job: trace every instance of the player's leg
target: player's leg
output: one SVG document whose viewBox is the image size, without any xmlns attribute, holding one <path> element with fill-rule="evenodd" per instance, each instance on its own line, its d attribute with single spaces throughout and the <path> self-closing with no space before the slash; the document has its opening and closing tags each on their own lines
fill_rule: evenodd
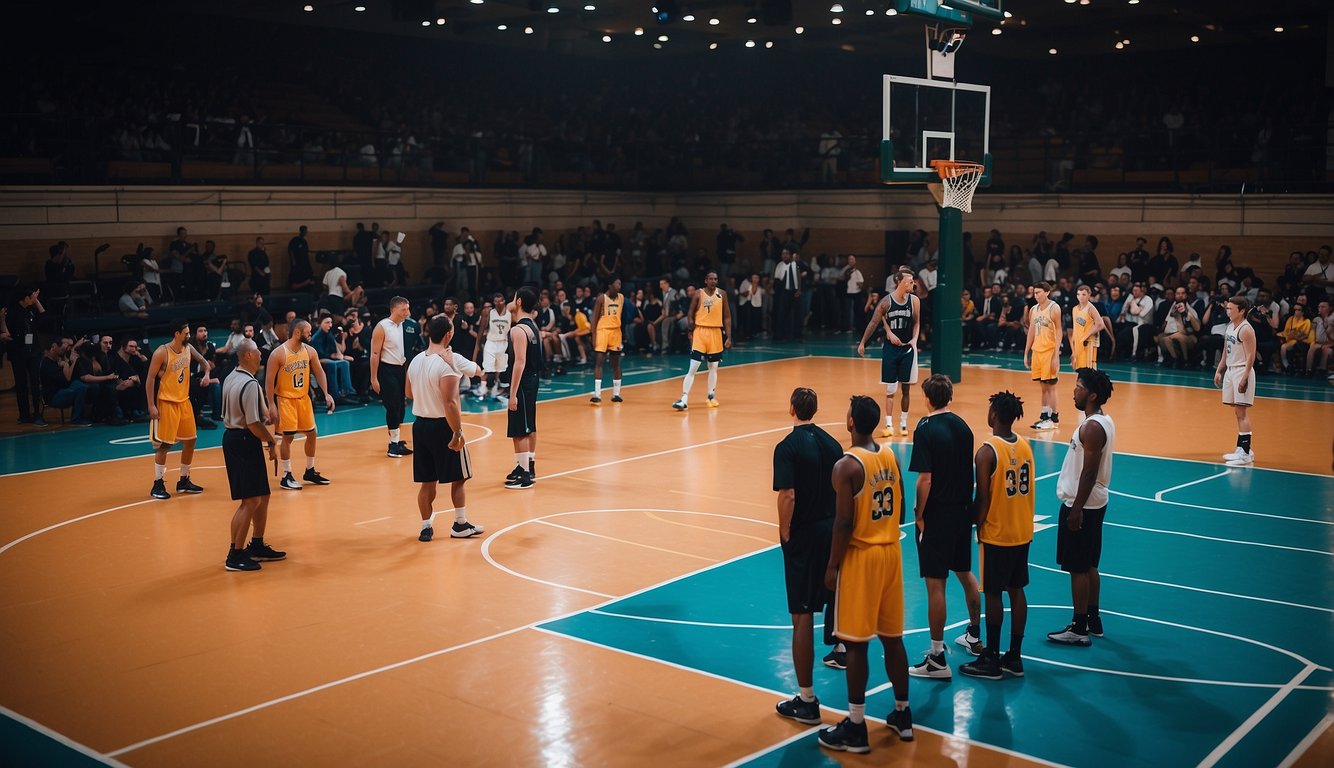
<svg viewBox="0 0 1334 768">
<path fill-rule="evenodd" d="M 437 495 L 437 481 L 429 481 L 420 483 L 417 498 L 417 503 L 421 520 L 421 531 L 419 535 L 419 541 L 430 541 L 433 534 L 433 505 Z"/>
<path fill-rule="evenodd" d="M 931 646 L 920 663 L 910 666 L 909 673 L 914 676 L 942 679 L 948 679 L 953 675 L 945 658 L 943 634 L 946 615 L 946 592 L 947 578 L 943 575 L 939 577 L 924 576 L 928 598 L 928 617 L 929 633 Z M 919 548 L 919 556 L 928 549 L 924 541 Z"/>
<path fill-rule="evenodd" d="M 171 498 L 165 488 L 165 476 L 167 456 L 172 445 L 168 443 L 155 443 L 154 452 L 154 472 L 155 478 L 151 493 L 154 498 L 165 499 Z M 154 422 L 155 428 L 158 422 Z"/>
<path fill-rule="evenodd" d="M 821 745 L 835 750 L 865 753 L 870 751 L 865 718 L 865 691 L 868 675 L 867 652 L 868 642 L 856 642 L 844 640 L 847 650 L 847 663 L 846 676 L 849 706 L 849 716 L 834 727 L 821 730 L 817 738 Z"/>
<path fill-rule="evenodd" d="M 901 385 L 896 381 L 884 382 L 886 389 L 886 394 L 884 400 L 884 406 L 885 428 L 880 432 L 880 437 L 885 438 L 892 438 L 894 435 L 893 425 L 894 403 L 894 396 Z"/>
<path fill-rule="evenodd" d="M 1249 456 L 1253 461 L 1252 434 L 1252 426 L 1249 414 L 1250 406 L 1238 403 L 1233 406 L 1237 423 L 1238 438 L 1237 447 L 1234 458 L 1243 459 Z M 1254 387 L 1255 383 L 1253 373 L 1248 386 Z"/>
<path fill-rule="evenodd" d="M 690 391 L 693 385 L 694 378 L 703 362 L 704 358 L 703 353 L 697 350 L 692 350 L 690 354 L 690 363 L 682 384 L 682 397 L 671 406 L 677 410 L 685 410 L 688 406 L 688 399 Z"/>
<path fill-rule="evenodd" d="M 301 483 L 295 480 L 292 474 L 291 463 L 292 443 L 297 432 L 283 430 L 281 442 L 279 444 L 280 471 L 281 477 L 279 484 L 281 488 L 288 490 L 301 490 Z M 280 409 L 284 409 L 287 401 L 280 399 L 279 404 Z M 280 424 L 280 428 L 295 425 Z M 281 419 L 287 418 L 285 413 Z"/>
<path fill-rule="evenodd" d="M 887 676 L 892 686 L 895 701 L 894 711 L 886 717 L 886 725 L 896 732 L 902 741 L 913 741 L 913 736 L 911 711 L 909 707 L 909 678 L 907 654 L 901 636 L 889 637 L 881 635 L 881 639 Z"/>
<path fill-rule="evenodd" d="M 594 392 L 590 402 L 596 404 L 601 402 L 602 374 L 603 364 L 605 353 L 602 349 L 595 348 L 593 377 L 594 379 Z M 602 343 L 601 332 L 599 332 L 599 345 Z"/>
<path fill-rule="evenodd" d="M 900 418 L 899 429 L 903 436 L 909 436 L 908 425 L 908 417 L 910 406 L 912 385 L 906 381 L 900 381 Z"/>
<path fill-rule="evenodd" d="M 792 653 L 795 675 L 800 689 L 804 692 L 813 688 L 814 643 L 813 614 L 809 613 L 794 614 L 791 615 L 793 629 L 792 640 Z"/>
<path fill-rule="evenodd" d="M 706 356 L 706 360 L 708 368 L 707 389 L 707 401 L 710 407 L 717 407 L 719 403 L 716 397 L 716 391 L 721 358 L 721 352 L 715 352 Z"/>
<path fill-rule="evenodd" d="M 240 500 L 238 507 L 233 516 L 230 527 L 232 550 L 236 551 L 245 550 L 247 539 L 258 504 L 259 496 Z"/>
<path fill-rule="evenodd" d="M 953 571 L 964 592 L 969 619 L 969 624 L 966 635 L 977 639 L 980 634 L 981 612 L 981 596 L 977 578 L 970 569 Z M 961 537 L 965 548 L 971 548 L 971 532 Z"/>
<path fill-rule="evenodd" d="M 622 383 L 622 351 L 618 349 L 610 350 L 612 370 L 613 402 L 622 402 L 622 398 L 620 394 Z"/>
</svg>

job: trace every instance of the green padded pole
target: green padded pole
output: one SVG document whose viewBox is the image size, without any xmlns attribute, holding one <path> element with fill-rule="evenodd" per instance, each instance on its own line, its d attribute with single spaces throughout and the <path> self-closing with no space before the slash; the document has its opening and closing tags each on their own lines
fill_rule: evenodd
<svg viewBox="0 0 1334 768">
<path fill-rule="evenodd" d="M 962 246 L 962 210 L 942 206 L 939 215 L 939 254 L 937 268 L 938 284 L 933 294 L 931 372 L 948 375 L 955 384 L 961 381 L 962 311 L 960 300 L 963 283 Z"/>
</svg>

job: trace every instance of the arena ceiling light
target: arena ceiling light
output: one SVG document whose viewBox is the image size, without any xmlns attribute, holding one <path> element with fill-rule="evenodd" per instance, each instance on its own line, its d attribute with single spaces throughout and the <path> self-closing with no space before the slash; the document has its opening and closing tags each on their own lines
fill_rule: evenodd
<svg viewBox="0 0 1334 768">
<path fill-rule="evenodd" d="M 1051 55 L 1055 55 L 1058 53 L 1058 49 L 1054 48 L 1050 48 L 1048 52 Z"/>
<path fill-rule="evenodd" d="M 432 22 L 428 20 L 424 20 L 420 23 L 422 27 L 430 27 Z"/>
<path fill-rule="evenodd" d="M 554 2 L 548 4 L 546 11 L 549 14 L 555 14 L 561 12 L 558 4 Z"/>
<path fill-rule="evenodd" d="M 645 33 L 643 27 L 635 27 L 632 33 L 636 36 L 641 36 Z"/>
<path fill-rule="evenodd" d="M 718 47 L 718 43 L 716 42 L 712 42 L 708 45 L 709 50 L 716 50 Z"/>
<path fill-rule="evenodd" d="M 669 36 L 665 34 L 661 35 L 659 35 L 657 39 L 660 42 L 665 42 L 669 41 Z"/>
<path fill-rule="evenodd" d="M 683 21 L 688 22 L 692 22 L 696 20 L 695 14 L 686 13 L 682 18 Z"/>
<path fill-rule="evenodd" d="M 842 25 L 842 21 L 840 17 L 836 17 L 832 18 L 831 23 L 835 25 Z"/>
<path fill-rule="evenodd" d="M 588 11 L 597 11 L 597 6 L 592 3 L 587 3 L 583 6 L 583 10 Z"/>
<path fill-rule="evenodd" d="M 804 26 L 797 26 L 794 31 L 798 35 L 799 35 L 803 34 L 805 30 Z"/>
<path fill-rule="evenodd" d="M 868 8 L 865 12 L 866 17 L 867 16 L 873 16 L 875 15 L 875 11 L 874 9 L 870 9 Z"/>
<path fill-rule="evenodd" d="M 442 17 L 441 17 L 435 20 L 436 25 L 443 25 L 446 23 L 446 19 Z"/>
<path fill-rule="evenodd" d="M 753 24 L 757 23 L 757 17 L 753 16 L 749 16 L 746 20 L 748 24 Z"/>
<path fill-rule="evenodd" d="M 991 34 L 994 36 L 1002 35 L 1003 31 L 1000 27 L 996 27 L 991 30 Z"/>
<path fill-rule="evenodd" d="M 707 21 L 709 25 L 715 26 L 719 25 L 720 21 L 718 18 L 711 18 Z"/>
<path fill-rule="evenodd" d="M 502 23 L 497 25 L 497 29 L 500 31 L 505 31 L 509 28 L 508 27 L 507 25 Z"/>
<path fill-rule="evenodd" d="M 609 35 L 604 34 L 601 39 L 603 40 L 601 41 L 605 43 L 609 43 L 612 41 L 612 37 Z"/>
<path fill-rule="evenodd" d="M 363 5 L 359 5 L 354 7 L 354 11 L 357 12 L 365 12 L 367 7 Z"/>
<path fill-rule="evenodd" d="M 530 35 L 534 34 L 534 28 L 530 26 L 526 26 L 523 31 L 525 35 Z"/>
<path fill-rule="evenodd" d="M 1189 39 L 1191 43 L 1196 43 L 1200 42 L 1200 37 L 1197 35 L 1191 35 Z"/>
<path fill-rule="evenodd" d="M 843 6 L 839 3 L 834 3 L 829 9 L 831 13 L 840 13 L 844 12 Z"/>
<path fill-rule="evenodd" d="M 308 12 L 313 12 L 315 9 L 313 5 L 307 4 L 303 6 L 303 11 Z"/>
<path fill-rule="evenodd" d="M 750 48 L 754 48 L 755 46 L 755 41 L 753 40 L 747 40 L 745 44 L 745 47 Z"/>
<path fill-rule="evenodd" d="M 885 14 L 887 16 L 895 16 L 899 14 L 896 8 L 891 7 L 886 9 Z"/>
<path fill-rule="evenodd" d="M 1284 27 L 1282 26 L 1275 26 L 1274 28 L 1274 32 L 1279 33 L 1285 32 L 1284 31 Z"/>
</svg>

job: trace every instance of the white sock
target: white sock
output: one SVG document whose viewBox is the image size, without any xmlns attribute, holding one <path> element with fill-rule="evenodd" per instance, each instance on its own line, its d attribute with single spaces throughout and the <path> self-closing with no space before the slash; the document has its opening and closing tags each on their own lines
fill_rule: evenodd
<svg viewBox="0 0 1334 768">
<path fill-rule="evenodd" d="M 900 411 L 900 425 L 901 429 L 906 430 L 908 422 L 908 416 L 907 412 Z"/>
<path fill-rule="evenodd" d="M 181 464 L 180 467 L 180 477 L 184 479 L 188 478 L 190 474 L 191 465 L 187 464 Z"/>
<path fill-rule="evenodd" d="M 895 711 L 901 711 L 905 710 L 909 708 L 909 701 L 906 699 L 901 700 L 897 699 L 895 701 Z"/>
<path fill-rule="evenodd" d="M 162 480 L 164 477 L 166 469 L 166 464 L 154 464 L 155 471 L 155 480 Z"/>
<path fill-rule="evenodd" d="M 290 474 L 291 470 L 291 464 L 290 460 L 281 460 L 282 470 L 285 474 Z"/>
<path fill-rule="evenodd" d="M 600 398 L 601 394 L 602 386 L 601 380 L 600 379 L 594 383 L 594 396 Z"/>
<path fill-rule="evenodd" d="M 516 466 L 525 470 L 527 469 L 527 459 L 526 461 L 527 453 L 525 452 L 517 452 L 513 455 L 515 456 Z"/>
<path fill-rule="evenodd" d="M 400 441 L 400 429 L 396 428 L 389 430 L 389 440 L 396 443 Z"/>
<path fill-rule="evenodd" d="M 943 653 L 944 649 L 944 640 L 933 640 L 931 642 L 931 649 L 930 653 L 933 655 Z"/>
<path fill-rule="evenodd" d="M 708 362 L 708 393 L 712 397 L 715 393 L 718 375 L 719 362 Z"/>
<path fill-rule="evenodd" d="M 833 650 L 836 652 L 846 652 L 846 647 L 842 642 L 837 643 Z"/>
<path fill-rule="evenodd" d="M 813 687 L 799 687 L 799 696 L 802 701 L 808 703 L 816 700 Z"/>
<path fill-rule="evenodd" d="M 309 470 L 314 468 L 315 464 L 315 458 L 312 456 L 306 456 L 306 468 Z"/>
<path fill-rule="evenodd" d="M 893 419 L 892 415 L 886 415 L 885 420 L 885 425 L 887 429 L 892 427 L 893 423 Z"/>
<path fill-rule="evenodd" d="M 433 527 L 433 523 L 434 513 L 431 518 L 421 522 L 421 529 L 424 530 Z"/>
<path fill-rule="evenodd" d="M 462 524 L 467 522 L 466 510 L 466 506 L 455 507 L 454 516 L 455 524 Z"/>
<path fill-rule="evenodd" d="M 525 460 L 523 465 L 526 469 L 531 463 L 535 464 L 535 452 L 525 452 Z"/>
<path fill-rule="evenodd" d="M 620 379 L 612 379 L 613 391 L 613 396 L 619 396 L 622 380 Z"/>
<path fill-rule="evenodd" d="M 701 364 L 701 361 L 695 360 L 691 360 L 688 371 L 683 381 L 683 393 L 681 398 L 683 402 L 687 400 L 695 376 Z"/>
<path fill-rule="evenodd" d="M 865 704 L 864 702 L 860 704 L 849 703 L 849 719 L 855 724 L 860 724 L 865 722 Z"/>
</svg>

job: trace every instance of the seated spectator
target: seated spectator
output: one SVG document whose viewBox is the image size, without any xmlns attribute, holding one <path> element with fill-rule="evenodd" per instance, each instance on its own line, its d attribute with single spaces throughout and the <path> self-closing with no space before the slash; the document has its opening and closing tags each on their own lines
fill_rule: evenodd
<svg viewBox="0 0 1334 768">
<path fill-rule="evenodd" d="M 1334 349 L 1334 314 L 1331 314 L 1331 302 L 1328 298 L 1319 302 L 1316 316 L 1311 319 L 1313 329 L 1314 341 L 1310 346 L 1306 358 L 1306 366 L 1308 373 L 1312 376 L 1322 376 L 1326 374 L 1331 354 Z"/>
<path fill-rule="evenodd" d="M 118 309 L 123 316 L 144 319 L 149 317 L 147 310 L 151 300 L 145 283 L 138 281 L 130 281 L 126 283 L 125 289 L 118 302 Z"/>
<path fill-rule="evenodd" d="M 138 341 L 126 335 L 120 341 L 118 350 L 110 359 L 111 365 L 119 380 L 116 387 L 116 395 L 118 406 L 125 419 L 136 422 L 145 420 L 147 416 L 146 394 L 143 383 L 147 373 L 148 359 L 140 350 Z"/>
<path fill-rule="evenodd" d="M 311 337 L 310 346 L 315 350 L 326 372 L 326 376 L 331 392 L 327 393 L 340 405 L 357 405 L 364 404 L 358 399 L 353 399 L 355 392 L 352 382 L 350 362 L 344 356 L 343 328 L 335 329 L 334 318 L 325 314 L 319 321 L 318 328 Z"/>
<path fill-rule="evenodd" d="M 242 307 L 239 314 L 243 321 L 253 322 L 258 329 L 273 322 L 269 313 L 264 307 L 265 299 L 263 294 L 254 292 L 249 302 Z"/>
<path fill-rule="evenodd" d="M 255 341 L 261 352 L 262 361 L 266 361 L 270 352 L 279 345 L 282 341 L 275 332 L 274 325 L 271 317 L 266 316 L 266 321 L 260 326 L 255 336 Z"/>
<path fill-rule="evenodd" d="M 1026 341 L 1026 327 L 1024 321 L 1027 307 L 1025 301 L 1018 295 L 1005 294 L 1002 298 L 1002 313 L 997 324 L 999 351 L 1017 351 L 1022 349 Z M 877 335 L 881 332 L 877 328 Z"/>
<path fill-rule="evenodd" d="M 1298 303 L 1293 306 L 1292 315 L 1288 318 L 1280 335 L 1281 343 L 1279 356 L 1283 372 L 1288 375 L 1305 373 L 1303 371 L 1296 368 L 1305 362 L 1306 354 L 1315 344 L 1315 335 L 1312 321 L 1306 317 L 1305 304 Z M 1290 357 L 1297 360 L 1296 366 L 1290 364 Z"/>
<path fill-rule="evenodd" d="M 50 340 L 39 363 L 39 377 L 43 401 L 46 407 L 71 408 L 71 425 L 83 427 L 92 426 L 92 421 L 85 416 L 85 401 L 89 386 L 74 376 L 76 361 L 72 352 L 73 340 L 67 337 L 58 337 Z"/>
<path fill-rule="evenodd" d="M 118 411 L 116 396 L 119 379 L 112 368 L 111 359 L 113 338 L 109 336 L 92 336 L 88 341 L 81 339 L 73 351 L 76 357 L 74 376 L 89 387 L 85 402 L 91 401 L 91 414 L 94 422 L 103 422 L 116 426 L 126 423 Z"/>
<path fill-rule="evenodd" d="M 567 325 L 572 329 L 560 334 L 562 349 L 562 355 L 565 360 L 573 360 L 577 353 L 578 365 L 586 365 L 588 361 L 588 356 L 591 328 L 589 319 L 582 311 L 573 309 L 571 305 L 567 304 L 563 306 L 562 314 L 568 321 Z"/>
<path fill-rule="evenodd" d="M 1172 302 L 1164 302 L 1167 307 L 1166 317 L 1161 327 L 1158 343 L 1163 355 L 1163 362 L 1166 367 L 1186 368 L 1190 366 L 1201 326 L 1201 321 L 1194 308 L 1187 300 L 1185 287 L 1176 287 Z"/>
<path fill-rule="evenodd" d="M 366 305 L 367 298 L 361 286 L 352 287 L 348 280 L 347 272 L 341 266 L 335 265 L 325 272 L 322 281 L 326 295 L 342 299 L 340 309 L 358 309 Z"/>
<path fill-rule="evenodd" d="M 191 357 L 191 377 L 190 398 L 196 417 L 197 427 L 204 429 L 216 429 L 221 416 L 221 383 L 211 375 Z M 189 343 L 210 363 L 216 365 L 216 347 L 208 338 L 208 328 L 200 323 Z M 212 418 L 205 417 L 202 412 L 206 404 L 210 407 Z"/>
<path fill-rule="evenodd" d="M 247 337 L 243 331 L 245 324 L 239 319 L 233 319 L 230 323 L 228 337 L 224 345 L 216 349 L 218 372 L 214 378 L 225 379 L 226 374 L 234 367 L 236 362 L 235 351 L 239 343 Z M 251 337 L 253 337 L 253 324 L 249 324 L 252 330 Z"/>
<path fill-rule="evenodd" d="M 1144 360 L 1154 348 L 1153 301 L 1146 293 L 1144 283 L 1135 282 L 1131 288 L 1131 295 L 1124 303 L 1122 312 L 1114 326 L 1116 330 L 1116 349 L 1121 350 L 1133 360 Z"/>
</svg>

